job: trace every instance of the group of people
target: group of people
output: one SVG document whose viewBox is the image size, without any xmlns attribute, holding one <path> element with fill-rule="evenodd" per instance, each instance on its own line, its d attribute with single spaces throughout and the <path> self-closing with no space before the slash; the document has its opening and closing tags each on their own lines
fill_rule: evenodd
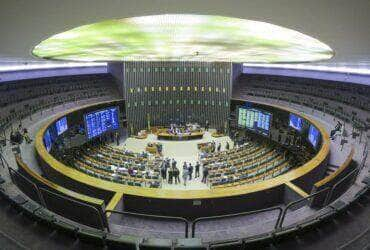
<svg viewBox="0 0 370 250">
<path fill-rule="evenodd" d="M 27 144 L 31 143 L 32 141 L 28 133 L 28 131 L 26 128 L 22 128 L 22 126 L 23 125 L 19 124 L 18 129 L 17 128 L 14 132 L 13 129 L 10 134 L 10 140 L 12 144 L 20 144 L 25 140 Z"/>
<path fill-rule="evenodd" d="M 200 129 L 199 125 L 195 123 L 190 123 L 183 125 L 178 125 L 174 123 L 172 123 L 171 125 L 170 123 L 170 128 L 166 131 L 170 134 L 176 135 L 187 134 L 191 134 L 192 132 L 199 131 Z"/>
<path fill-rule="evenodd" d="M 221 143 L 218 143 L 216 148 L 216 144 L 213 140 L 211 143 L 211 152 L 213 153 L 217 151 L 218 152 L 222 151 L 221 150 Z M 228 141 L 227 143 L 226 141 L 225 150 L 229 150 L 230 149 L 230 145 Z"/>
<path fill-rule="evenodd" d="M 198 146 L 199 150 L 200 148 L 201 154 L 201 158 L 203 158 L 207 156 L 210 153 L 220 152 L 221 150 L 221 143 L 216 144 L 216 142 L 214 141 L 207 143 L 203 143 L 199 148 L 199 143 Z M 230 145 L 229 142 L 226 142 L 225 149 L 226 151 L 230 149 Z"/>
<path fill-rule="evenodd" d="M 183 165 L 183 170 L 182 177 L 184 186 L 186 186 L 186 185 L 187 180 L 191 181 L 193 177 L 193 173 L 195 169 L 195 174 L 194 178 L 197 178 L 201 175 L 199 174 L 200 168 L 200 164 L 198 161 L 194 167 L 191 163 L 184 162 Z"/>
<path fill-rule="evenodd" d="M 163 181 L 167 181 L 170 184 L 179 184 L 181 183 L 180 178 L 180 171 L 178 167 L 177 168 L 177 163 L 175 159 L 172 159 L 166 158 L 163 162 L 160 170 L 162 179 Z M 185 162 L 183 163 L 182 172 L 182 181 L 184 186 L 186 186 L 188 179 L 189 181 L 195 178 L 201 177 L 200 176 L 200 164 L 198 161 L 194 166 L 190 163 Z M 208 175 L 208 168 L 204 166 L 203 168 L 203 172 L 202 183 L 206 183 Z M 194 177 L 193 175 L 194 172 Z"/>
<path fill-rule="evenodd" d="M 167 181 L 169 184 L 173 184 L 173 183 L 177 184 L 180 183 L 180 177 L 179 179 L 180 172 L 178 168 L 177 167 L 177 162 L 173 159 L 166 158 L 162 163 L 160 171 L 161 175 L 163 181 Z"/>
</svg>

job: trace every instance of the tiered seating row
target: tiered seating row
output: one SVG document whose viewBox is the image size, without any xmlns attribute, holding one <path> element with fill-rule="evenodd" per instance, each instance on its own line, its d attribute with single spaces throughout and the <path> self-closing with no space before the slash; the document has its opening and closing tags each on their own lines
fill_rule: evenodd
<svg viewBox="0 0 370 250">
<path fill-rule="evenodd" d="M 0 128 L 6 128 L 16 121 L 21 119 L 38 111 L 69 102 L 91 98 L 106 96 L 116 96 L 116 93 L 114 83 L 110 76 L 106 75 L 98 76 L 92 75 L 94 76 L 85 76 L 63 77 L 27 80 L 15 83 L 3 83 L 0 87 Z"/>
<path fill-rule="evenodd" d="M 237 147 L 236 147 L 230 150 L 224 151 L 223 151 L 202 157 L 202 163 L 205 164 L 209 164 L 213 163 L 217 161 L 224 160 L 232 161 L 233 160 L 238 161 L 242 161 L 244 156 L 247 156 L 256 153 L 260 152 L 263 148 L 262 146 L 251 144 L 253 143 L 246 143 L 241 146 Z"/>
<path fill-rule="evenodd" d="M 202 159 L 202 163 L 209 169 L 209 177 L 208 181 L 211 187 L 222 187 L 238 185 L 251 183 L 272 178 L 289 170 L 293 166 L 286 158 L 286 153 L 283 155 L 271 146 L 264 146 L 257 143 L 248 142 L 239 147 L 239 148 L 226 151 L 213 154 L 210 158 L 207 157 Z M 227 153 L 231 150 L 231 154 Z"/>
<path fill-rule="evenodd" d="M 238 87 L 244 86 L 247 88 L 251 87 L 256 88 L 264 89 L 265 91 L 270 90 L 280 90 L 286 92 L 292 92 L 296 94 L 302 94 L 334 101 L 356 107 L 362 110 L 370 111 L 370 88 L 360 84 L 350 84 L 343 82 L 338 82 L 326 80 L 310 79 L 281 76 L 273 76 L 244 74 L 240 76 Z M 234 93 L 238 93 L 238 91 L 234 91 Z"/>
<path fill-rule="evenodd" d="M 239 83 L 233 88 L 235 89 L 233 98 L 244 99 L 248 95 L 277 99 L 300 104 L 328 113 L 341 119 L 347 122 L 353 122 L 354 125 L 358 127 L 367 127 L 370 123 L 370 118 L 369 114 L 370 106 L 370 95 L 369 88 L 359 87 L 351 84 L 351 88 L 342 88 L 342 85 L 334 84 L 333 83 L 324 85 L 316 83 L 317 84 L 307 84 L 305 87 L 298 83 L 291 84 L 289 81 L 281 79 L 277 81 L 273 78 L 268 78 L 263 81 L 259 78 L 253 77 L 246 77 L 244 76 L 239 79 Z"/>
<path fill-rule="evenodd" d="M 145 154 L 138 154 L 127 151 L 120 151 L 109 146 L 105 145 L 85 145 L 85 146 L 65 152 L 68 156 L 64 155 L 58 159 L 62 161 L 67 158 L 67 164 L 85 173 L 98 178 L 126 185 L 144 187 L 148 187 L 157 188 L 161 186 L 160 175 L 160 167 L 162 163 L 162 158 L 156 157 L 154 159 Z"/>
</svg>

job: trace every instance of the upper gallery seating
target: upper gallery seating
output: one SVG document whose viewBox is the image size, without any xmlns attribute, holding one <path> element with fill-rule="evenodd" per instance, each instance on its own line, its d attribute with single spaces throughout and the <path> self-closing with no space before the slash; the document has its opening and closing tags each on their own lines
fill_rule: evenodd
<svg viewBox="0 0 370 250">
<path fill-rule="evenodd" d="M 365 86 L 358 84 L 352 84 L 324 80 L 320 80 L 279 76 L 273 76 L 251 75 L 242 74 L 238 79 L 238 83 L 234 86 L 233 97 L 237 99 L 245 97 L 247 95 L 259 96 L 287 101 L 304 105 L 333 115 L 347 122 L 353 122 L 355 127 L 362 128 L 370 125 L 370 89 Z"/>
<path fill-rule="evenodd" d="M 63 104 L 63 103 L 104 96 L 108 96 L 116 97 L 117 93 L 113 78 L 107 74 L 99 74 L 95 75 L 68 76 L 58 77 L 43 78 L 2 83 L 0 86 L 0 128 L 5 128 L 12 123 L 40 110 Z"/>
</svg>

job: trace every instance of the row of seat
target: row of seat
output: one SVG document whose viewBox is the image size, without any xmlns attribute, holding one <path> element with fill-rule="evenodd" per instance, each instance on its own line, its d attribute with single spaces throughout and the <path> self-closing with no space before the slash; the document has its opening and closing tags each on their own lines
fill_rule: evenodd
<svg viewBox="0 0 370 250">
<path fill-rule="evenodd" d="M 65 162 L 70 166 L 75 168 L 85 173 L 98 178 L 126 185 L 144 187 L 158 188 L 161 186 L 160 175 L 160 169 L 163 159 L 159 157 L 155 157 L 152 159 L 146 158 L 139 154 L 119 152 L 111 147 L 106 145 L 100 145 L 95 148 L 95 147 L 84 145 L 84 147 L 80 147 L 76 149 L 70 150 L 59 157 L 61 162 Z"/>
<path fill-rule="evenodd" d="M 103 86 L 102 81 L 96 82 L 90 82 L 88 77 L 87 79 L 82 78 L 78 83 L 79 83 L 78 87 L 68 86 L 74 83 L 60 83 L 59 79 L 54 80 L 59 83 L 54 83 L 51 79 L 46 83 L 51 83 L 50 87 L 44 84 L 41 88 L 38 84 L 39 79 L 33 80 L 22 87 L 23 91 L 17 94 L 17 98 L 12 99 L 6 92 L 6 86 L 12 85 L 12 83 L 4 83 L 3 90 L 0 98 L 2 102 L 0 110 L 0 128 L 5 129 L 15 122 L 20 120 L 38 111 L 53 107 L 64 103 L 93 98 L 108 96 L 116 97 L 117 93 L 114 89 L 114 84 L 107 75 Z M 28 91 L 31 91 L 36 88 L 46 89 L 47 93 L 40 96 L 30 94 Z M 58 84 L 63 84 L 64 87 L 57 86 Z M 19 91 L 15 86 L 13 91 Z M 9 102 L 6 98 L 10 98 Z"/>
<path fill-rule="evenodd" d="M 18 103 L 28 99 L 32 99 L 57 93 L 60 93 L 76 91 L 83 91 L 90 88 L 99 88 L 107 83 L 114 82 L 110 75 L 102 74 L 104 75 L 92 75 L 70 76 L 65 76 L 52 78 L 48 78 L 34 79 L 12 82 L 6 82 L 0 86 L 0 105 L 3 107 L 10 105 L 14 103 Z"/>
<path fill-rule="evenodd" d="M 215 187 L 226 187 L 253 183 L 275 177 L 288 171 L 293 165 L 287 158 L 287 152 L 282 153 L 270 146 L 255 142 L 250 141 L 235 149 L 214 153 L 209 157 L 205 157 L 202 161 L 203 165 L 209 168 L 209 175 L 208 182 L 212 188 Z"/>
<path fill-rule="evenodd" d="M 313 215 L 304 220 L 270 233 L 262 234 L 256 236 L 226 241 L 220 240 L 207 243 L 202 243 L 200 239 L 196 238 L 172 240 L 162 239 L 145 239 L 138 237 L 123 235 L 117 235 L 97 229 L 88 228 L 77 225 L 61 217 L 56 215 L 33 201 L 21 195 L 9 195 L 9 192 L 0 183 L 0 200 L 9 204 L 11 208 L 19 212 L 21 216 L 25 216 L 41 225 L 54 229 L 59 233 L 70 236 L 72 241 L 78 239 L 83 242 L 98 246 L 105 246 L 109 249 L 114 249 L 151 250 L 155 249 L 160 250 L 186 249 L 191 250 L 231 250 L 254 249 L 264 248 L 272 243 L 278 246 L 281 241 L 285 239 L 294 240 L 297 236 L 301 236 L 307 232 L 311 231 L 330 221 L 336 220 L 340 216 L 345 215 L 345 212 L 353 207 L 358 208 L 358 203 L 362 200 L 368 200 L 370 193 L 370 182 L 368 181 L 366 186 L 357 192 L 352 200 L 346 202 L 339 200 L 322 210 L 320 214 Z M 349 249 L 350 244 L 346 244 L 344 249 Z M 357 242 L 353 241 L 352 244 Z"/>
<path fill-rule="evenodd" d="M 261 164 L 259 163 L 250 166 L 246 166 L 241 172 L 237 172 L 232 174 L 217 176 L 209 180 L 211 184 L 211 187 L 225 187 L 236 186 L 246 184 L 250 184 L 269 179 L 273 178 L 289 171 L 292 167 L 290 163 L 283 159 L 277 158 L 278 159 L 273 159 Z"/>
<path fill-rule="evenodd" d="M 311 87 L 296 85 L 286 85 L 287 83 L 282 80 L 276 83 L 272 81 L 268 82 L 255 82 L 253 77 L 241 77 L 236 85 L 233 97 L 239 99 L 243 99 L 248 95 L 266 97 L 304 105 L 330 114 L 337 117 L 342 120 L 353 123 L 355 127 L 364 128 L 370 125 L 370 117 L 368 112 L 370 108 L 370 97 L 362 95 L 353 100 L 362 100 L 361 104 L 355 105 L 351 102 L 346 101 L 342 99 L 343 93 L 332 95 L 338 87 L 334 85 L 330 87 L 334 89 L 329 90 L 327 85 L 325 88 L 319 85 Z M 309 90 L 316 91 L 313 93 Z M 350 96 L 348 92 L 346 96 Z M 364 90 L 365 92 L 369 90 Z"/>
<path fill-rule="evenodd" d="M 281 76 L 259 75 L 242 74 L 238 80 L 238 88 L 242 85 L 248 87 L 258 88 L 266 90 L 278 90 L 300 94 L 308 95 L 314 97 L 321 97 L 327 100 L 331 100 L 364 110 L 370 111 L 370 91 L 368 87 L 360 84 L 349 83 L 317 79 L 312 79 L 293 77 Z M 234 88 L 233 94 L 238 93 L 237 89 Z"/>
<path fill-rule="evenodd" d="M 201 160 L 203 164 L 210 164 L 216 162 L 224 161 L 243 160 L 243 157 L 249 156 L 255 153 L 256 153 L 260 152 L 263 148 L 263 146 L 258 144 L 254 144 L 251 142 L 247 142 L 240 146 L 237 146 L 232 149 L 205 155 L 201 155 Z"/>
</svg>

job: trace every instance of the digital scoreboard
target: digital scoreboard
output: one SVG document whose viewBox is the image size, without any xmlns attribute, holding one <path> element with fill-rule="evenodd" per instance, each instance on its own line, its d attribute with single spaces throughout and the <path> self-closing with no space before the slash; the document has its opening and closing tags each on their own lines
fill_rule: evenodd
<svg viewBox="0 0 370 250">
<path fill-rule="evenodd" d="M 62 117 L 62 118 L 57 121 L 56 121 L 55 125 L 57 134 L 58 136 L 65 132 L 68 128 L 67 119 L 67 117 Z"/>
<path fill-rule="evenodd" d="M 110 131 L 116 130 L 119 128 L 118 107 L 110 107 L 104 109 L 88 113 L 84 115 L 85 124 L 86 130 L 86 134 L 88 139 L 91 139 L 98 136 Z"/>
<path fill-rule="evenodd" d="M 272 114 L 265 111 L 253 108 L 249 108 L 241 107 L 239 108 L 238 117 L 238 126 L 240 127 L 249 129 L 255 131 L 264 135 L 268 135 L 269 134 L 271 122 Z"/>
</svg>

